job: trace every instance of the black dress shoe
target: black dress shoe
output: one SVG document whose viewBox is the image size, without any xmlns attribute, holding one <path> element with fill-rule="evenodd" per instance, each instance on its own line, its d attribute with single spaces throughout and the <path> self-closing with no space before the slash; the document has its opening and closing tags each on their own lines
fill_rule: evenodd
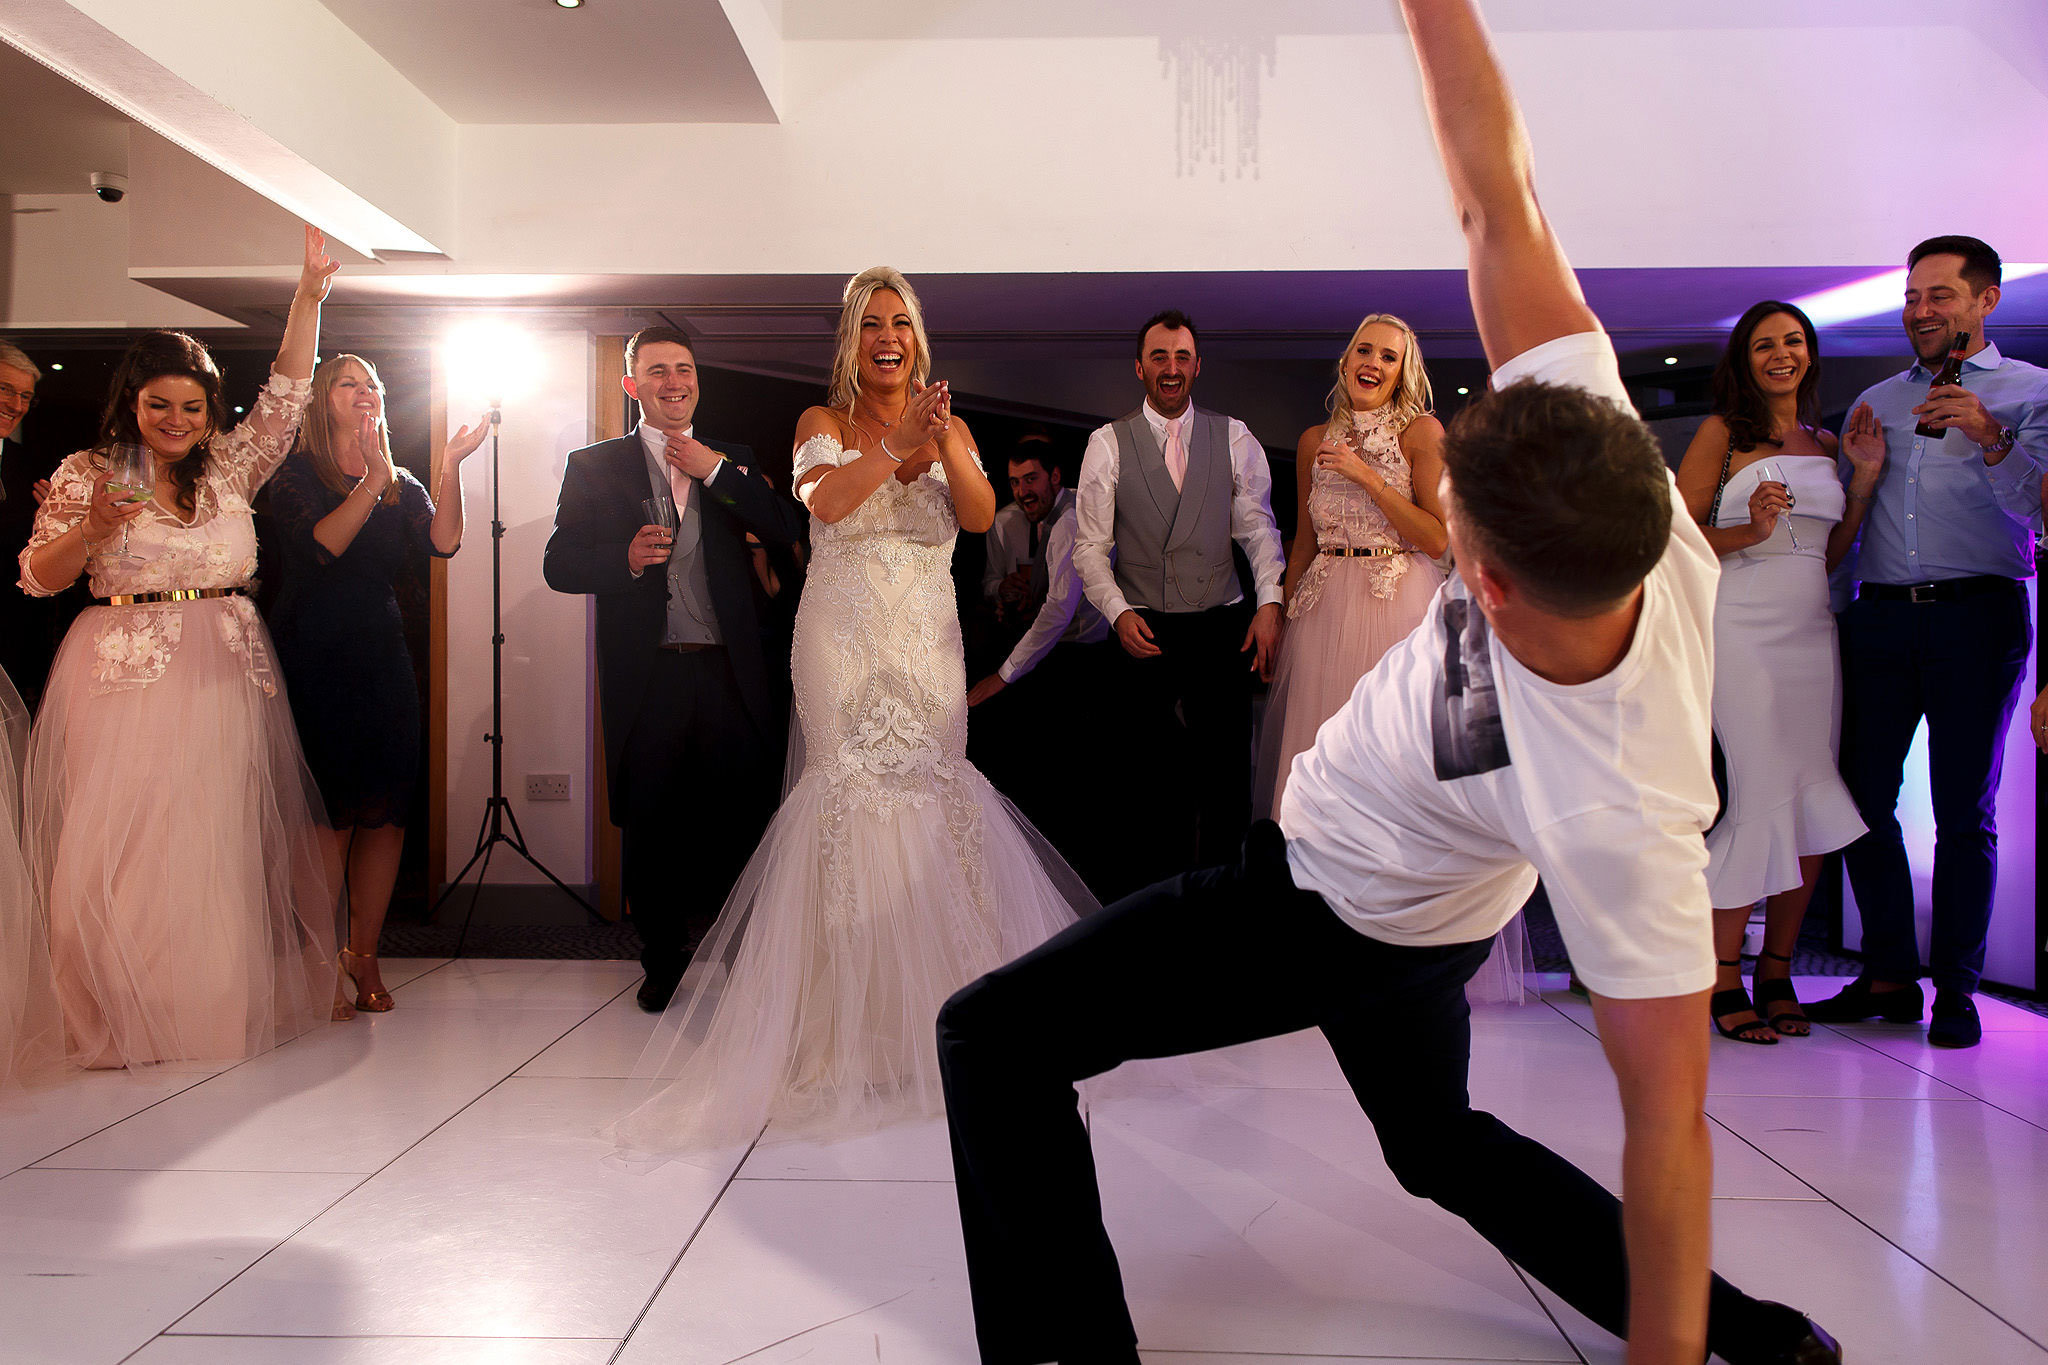
<svg viewBox="0 0 2048 1365">
<path fill-rule="evenodd" d="M 1844 1023 L 1875 1019 L 1893 1023 L 1918 1023 L 1925 1009 L 1925 995 L 1917 981 L 1891 991 L 1874 991 L 1869 977 L 1859 977 L 1832 998 L 1806 1005 L 1804 1011 L 1810 1020 L 1826 1023 Z"/>
<path fill-rule="evenodd" d="M 1981 1042 L 1982 1026 L 1972 995 L 1959 990 L 1944 989 L 1937 991 L 1927 1036 L 1930 1044 L 1950 1048 L 1965 1048 L 1977 1046 Z"/>
<path fill-rule="evenodd" d="M 650 1013 L 660 1013 L 667 1007 L 679 983 L 680 976 L 666 973 L 656 974 L 650 973 L 644 979 L 636 994 L 636 1002 L 643 1011 Z"/>
<path fill-rule="evenodd" d="M 1840 1365 L 1842 1358 L 1839 1344 L 1827 1331 L 1797 1310 L 1779 1303 L 1763 1302 L 1761 1307 L 1783 1317 L 1785 1324 L 1785 1344 L 1753 1356 L 1744 1356 L 1742 1365 L 1754 1361 L 1756 1365 Z"/>
</svg>

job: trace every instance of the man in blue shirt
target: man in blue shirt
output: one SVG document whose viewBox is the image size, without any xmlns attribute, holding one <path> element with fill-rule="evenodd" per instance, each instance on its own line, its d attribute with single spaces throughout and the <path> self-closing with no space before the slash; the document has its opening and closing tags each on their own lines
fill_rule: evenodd
<svg viewBox="0 0 2048 1365">
<path fill-rule="evenodd" d="M 1936 991 L 1928 1041 L 1953 1048 L 1977 1045 L 1982 1033 L 1972 998 L 1982 969 L 1996 874 L 1995 800 L 2006 728 L 2016 703 L 2032 635 L 2023 581 L 2034 574 L 2034 538 L 2042 526 L 2041 475 L 2048 462 L 2048 371 L 2001 355 L 1983 331 L 2000 298 L 2001 260 L 1993 248 L 1970 236 L 1942 236 L 1923 242 L 1911 252 L 1902 321 L 1918 360 L 1912 368 L 1865 391 L 1850 421 L 1882 424 L 1888 461 L 1861 532 L 1858 596 L 1841 617 L 1844 687 L 1841 770 L 1870 832 L 1847 850 L 1846 863 L 1864 924 L 1865 971 L 1849 988 L 1807 1010 L 1815 1020 L 1918 1022 L 1924 1009 L 1908 862 L 1895 809 L 1906 754 L 1923 717 L 1928 727 L 1932 802 L 1937 825 L 1930 974 Z M 1929 388 L 1958 333 L 1969 333 L 1960 383 Z M 1941 430 L 1937 438 L 1915 434 L 1921 422 Z"/>
</svg>

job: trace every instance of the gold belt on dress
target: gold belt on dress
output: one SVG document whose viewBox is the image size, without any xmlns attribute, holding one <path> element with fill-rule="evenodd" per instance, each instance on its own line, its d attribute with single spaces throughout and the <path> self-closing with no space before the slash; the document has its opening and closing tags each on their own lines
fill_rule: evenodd
<svg viewBox="0 0 2048 1365">
<path fill-rule="evenodd" d="M 246 590 L 241 587 L 223 588 L 181 589 L 158 592 L 135 594 L 117 594 L 95 599 L 96 604 L 114 606 L 190 601 L 218 598 L 234 595 L 246 595 Z"/>
<path fill-rule="evenodd" d="M 1383 557 L 1414 553 L 1415 551 L 1408 549 L 1388 547 L 1325 547 L 1318 545 L 1317 554 L 1338 557 Z"/>
</svg>

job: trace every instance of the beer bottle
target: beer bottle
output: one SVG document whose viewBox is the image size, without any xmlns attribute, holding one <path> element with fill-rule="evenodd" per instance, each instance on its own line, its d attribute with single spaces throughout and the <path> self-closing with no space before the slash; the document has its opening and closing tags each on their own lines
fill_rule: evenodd
<svg viewBox="0 0 2048 1365">
<path fill-rule="evenodd" d="M 1971 334 L 1965 331 L 1957 331 L 1954 336 L 1949 354 L 1933 380 L 1930 389 L 1960 383 L 1964 353 L 1969 344 Z M 1915 427 L 1916 435 L 1940 440 L 1945 434 L 1945 429 L 1930 425 L 1924 417 Z"/>
</svg>

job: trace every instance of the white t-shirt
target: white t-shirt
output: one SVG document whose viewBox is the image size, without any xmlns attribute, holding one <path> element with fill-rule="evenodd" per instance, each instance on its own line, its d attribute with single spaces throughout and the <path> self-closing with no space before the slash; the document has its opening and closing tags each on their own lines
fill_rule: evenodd
<svg viewBox="0 0 2048 1365">
<path fill-rule="evenodd" d="M 1291 768 L 1279 816 L 1296 885 L 1320 893 L 1356 930 L 1388 943 L 1424 946 L 1484 941 L 1510 921 L 1541 875 L 1577 974 L 1594 992 L 1621 999 L 1675 996 L 1707 989 L 1715 975 L 1703 834 L 1718 808 L 1709 760 L 1713 615 L 1719 563 L 1686 510 L 1672 482 L 1672 531 L 1665 553 L 1647 579 L 1634 638 L 1621 664 L 1596 681 L 1566 687 L 1540 679 L 1500 646 L 1458 574 L 1448 578 L 1421 624 L 1372 669 Z M 1511 360 L 1493 376 L 1497 389 L 1523 379 L 1578 386 L 1628 405 L 1610 340 L 1599 332 L 1560 337 Z"/>
</svg>

